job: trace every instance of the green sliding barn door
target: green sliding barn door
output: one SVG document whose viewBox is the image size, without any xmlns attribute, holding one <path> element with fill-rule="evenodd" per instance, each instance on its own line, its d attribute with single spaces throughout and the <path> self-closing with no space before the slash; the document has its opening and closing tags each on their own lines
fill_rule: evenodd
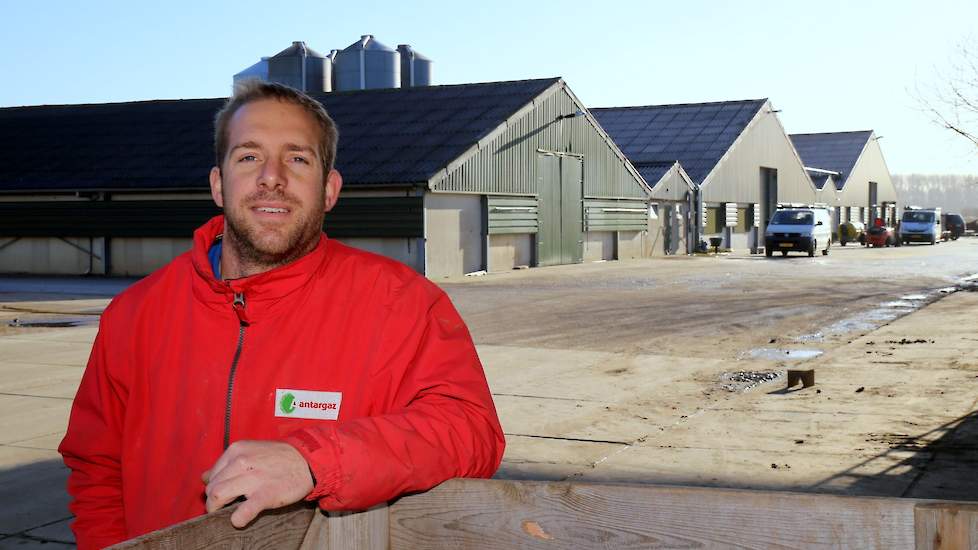
<svg viewBox="0 0 978 550">
<path fill-rule="evenodd" d="M 582 192 L 583 174 L 583 160 L 577 157 L 542 153 L 538 157 L 538 198 L 539 228 L 537 236 L 537 265 L 546 266 L 581 262 L 583 254 Z"/>
</svg>

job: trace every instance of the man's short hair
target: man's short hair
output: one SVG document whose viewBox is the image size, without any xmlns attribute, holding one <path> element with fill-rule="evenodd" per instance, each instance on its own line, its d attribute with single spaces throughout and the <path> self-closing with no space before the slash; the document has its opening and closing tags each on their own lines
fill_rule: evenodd
<svg viewBox="0 0 978 550">
<path fill-rule="evenodd" d="M 319 142 L 318 147 L 323 166 L 323 178 L 327 177 L 335 161 L 338 136 L 337 127 L 321 103 L 300 91 L 282 84 L 252 79 L 248 79 L 235 84 L 233 94 L 215 116 L 215 133 L 214 142 L 216 161 L 216 166 L 221 167 L 229 147 L 228 127 L 231 119 L 237 110 L 249 103 L 262 100 L 271 99 L 293 104 L 302 108 L 313 118 L 320 128 Z"/>
</svg>

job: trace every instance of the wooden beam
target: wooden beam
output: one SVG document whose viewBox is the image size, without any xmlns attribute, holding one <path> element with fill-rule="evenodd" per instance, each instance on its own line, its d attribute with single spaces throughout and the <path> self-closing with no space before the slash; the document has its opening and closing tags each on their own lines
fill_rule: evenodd
<svg viewBox="0 0 978 550">
<path fill-rule="evenodd" d="M 393 550 L 416 548 L 455 550 L 559 548 L 773 548 L 810 548 L 815 547 L 909 549 L 914 545 L 914 500 L 684 487 L 458 479 L 447 482 L 426 493 L 404 497 L 390 507 L 390 536 Z"/>
<path fill-rule="evenodd" d="M 307 505 L 299 504 L 264 513 L 245 529 L 235 529 L 229 521 L 232 507 L 117 545 L 116 549 L 160 550 L 165 549 L 408 550 L 417 548 L 455 550 L 559 548 L 809 548 L 818 547 L 940 550 L 978 548 L 978 503 L 925 501 L 899 498 L 850 497 L 822 494 L 757 491 L 669 486 L 458 479 L 449 481 L 425 493 L 403 497 L 388 507 L 383 505 L 365 512 L 323 514 Z"/>
<path fill-rule="evenodd" d="M 389 525 L 389 513 L 386 503 L 366 511 L 360 512 L 316 512 L 312 519 L 308 530 L 299 550 L 390 550 Z"/>
<path fill-rule="evenodd" d="M 929 503 L 917 505 L 915 512 L 916 550 L 941 550 L 978 549 L 978 504 L 970 503 Z"/>
<path fill-rule="evenodd" d="M 115 550 L 259 550 L 293 550 L 299 548 L 315 511 L 311 506 L 301 503 L 278 509 L 264 512 L 254 521 L 244 529 L 238 529 L 232 526 L 229 517 L 236 506 L 228 507 L 214 513 L 198 517 L 176 525 L 138 537 L 111 547 Z"/>
</svg>

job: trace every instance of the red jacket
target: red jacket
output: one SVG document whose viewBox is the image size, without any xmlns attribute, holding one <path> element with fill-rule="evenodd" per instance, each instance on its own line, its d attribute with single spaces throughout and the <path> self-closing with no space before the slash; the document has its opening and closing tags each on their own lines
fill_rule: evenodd
<svg viewBox="0 0 978 550">
<path fill-rule="evenodd" d="M 451 477 L 490 477 L 499 466 L 505 443 L 483 371 L 467 329 L 443 291 L 402 264 L 346 246 L 323 236 L 315 250 L 297 261 L 259 275 L 232 281 L 215 280 L 206 252 L 224 226 L 220 215 L 195 232 L 193 249 L 120 294 L 104 312 L 89 362 L 72 407 L 67 434 L 59 449 L 71 471 L 68 481 L 76 538 L 81 549 L 105 546 L 202 514 L 205 510 L 201 474 L 213 465 L 229 441 L 258 439 L 281 440 L 294 445 L 310 464 L 317 484 L 307 498 L 330 510 L 363 509 L 406 492 L 425 490 Z"/>
</svg>

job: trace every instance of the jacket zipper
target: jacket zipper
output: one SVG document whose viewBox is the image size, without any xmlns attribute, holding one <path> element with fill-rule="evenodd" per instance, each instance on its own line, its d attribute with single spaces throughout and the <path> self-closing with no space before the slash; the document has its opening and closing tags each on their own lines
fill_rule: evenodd
<svg viewBox="0 0 978 550">
<path fill-rule="evenodd" d="M 239 319 L 239 328 L 236 351 L 233 358 L 229 375 L 224 423 L 224 428 L 223 449 L 226 450 L 230 443 L 231 413 L 232 415 L 232 400 L 235 374 L 239 361 L 243 346 L 247 324 L 242 315 L 245 307 L 245 299 L 243 293 L 234 293 L 233 307 Z"/>
</svg>

